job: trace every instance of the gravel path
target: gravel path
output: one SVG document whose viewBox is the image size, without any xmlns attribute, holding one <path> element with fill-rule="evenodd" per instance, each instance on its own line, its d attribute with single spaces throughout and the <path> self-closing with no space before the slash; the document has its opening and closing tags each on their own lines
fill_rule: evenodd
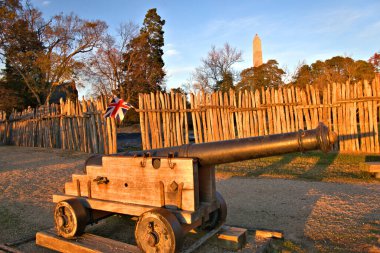
<svg viewBox="0 0 380 253">
<path fill-rule="evenodd" d="M 300 181 L 280 179 L 259 179 L 233 178 L 225 181 L 219 181 L 218 188 L 227 201 L 229 209 L 227 223 L 248 227 L 255 227 L 269 229 L 279 229 L 284 231 L 285 238 L 289 239 L 302 245 L 309 251 L 334 252 L 365 252 L 376 243 L 380 245 L 380 184 L 346 184 Z"/>
<path fill-rule="evenodd" d="M 228 224 L 247 227 L 280 230 L 284 231 L 285 238 L 300 244 L 309 252 L 368 252 L 369 248 L 375 245 L 380 246 L 380 184 L 346 184 L 274 179 L 232 178 L 218 181 L 217 187 L 224 197 L 228 205 Z M 35 148 L 25 148 L 10 146 L 0 146 L 0 244 L 10 242 L 29 237 L 39 231 L 53 226 L 52 210 L 54 205 L 51 201 L 51 196 L 55 193 L 62 191 L 64 183 L 70 180 L 71 174 L 76 173 L 81 173 L 84 161 L 89 154 L 76 152 Z M 198 252 L 221 252 L 212 250 L 207 245 Z M 45 251 L 32 245 L 28 250 L 43 252 Z M 247 249 L 243 252 L 251 252 Z"/>
</svg>

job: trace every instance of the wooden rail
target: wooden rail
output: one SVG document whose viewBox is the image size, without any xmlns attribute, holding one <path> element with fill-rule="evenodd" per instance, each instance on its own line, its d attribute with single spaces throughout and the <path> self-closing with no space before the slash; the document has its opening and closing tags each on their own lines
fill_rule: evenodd
<svg viewBox="0 0 380 253">
<path fill-rule="evenodd" d="M 319 122 L 323 122 L 340 136 L 334 148 L 342 152 L 376 153 L 380 151 L 379 137 L 380 99 L 380 77 L 371 82 L 365 81 L 357 83 L 329 84 L 322 89 L 318 89 L 311 85 L 302 88 L 293 86 L 240 92 L 231 91 L 227 93 L 217 92 L 210 94 L 202 92 L 188 95 L 172 93 L 141 94 L 139 108 L 142 137 L 143 149 L 148 149 L 180 145 L 188 143 L 192 132 L 196 143 L 215 141 L 298 131 L 299 129 L 308 130 L 317 127 Z"/>
<path fill-rule="evenodd" d="M 104 119 L 103 115 L 106 108 L 106 101 L 102 98 L 97 100 L 67 101 L 65 102 L 61 100 L 59 105 L 54 104 L 47 106 L 43 106 L 36 109 L 29 109 L 22 112 L 13 112 L 9 120 L 0 120 L 0 142 L 8 144 L 12 144 L 20 146 L 57 148 L 80 151 L 91 153 L 102 153 L 109 154 L 117 152 L 116 137 L 116 125 L 114 119 Z"/>
</svg>

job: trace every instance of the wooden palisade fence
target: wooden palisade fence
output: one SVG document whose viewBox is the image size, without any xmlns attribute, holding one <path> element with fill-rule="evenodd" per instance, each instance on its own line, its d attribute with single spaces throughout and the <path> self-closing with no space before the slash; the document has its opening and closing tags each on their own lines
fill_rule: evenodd
<svg viewBox="0 0 380 253">
<path fill-rule="evenodd" d="M 37 110 L 29 109 L 20 113 L 14 112 L 7 122 L 3 114 L 0 114 L 0 142 L 22 146 L 36 147 L 57 148 L 88 152 L 89 153 L 103 153 L 108 154 L 117 152 L 116 139 L 116 127 L 114 119 L 109 118 L 105 119 L 103 117 L 107 102 L 102 97 L 98 100 L 85 100 L 73 102 L 68 99 L 65 103 L 61 100 L 60 105 L 41 106 Z"/>
<path fill-rule="evenodd" d="M 379 139 L 379 133 L 380 77 L 370 82 L 366 81 L 353 84 L 348 83 L 340 84 L 333 83 L 320 90 L 311 85 L 301 88 L 292 86 L 240 92 L 231 91 L 227 93 L 218 92 L 210 94 L 200 93 L 189 95 L 190 105 L 186 103 L 186 95 L 172 93 L 140 94 L 139 101 L 139 108 L 143 149 L 147 149 L 179 145 L 189 143 L 189 131 L 190 113 L 195 142 L 198 143 L 272 134 L 283 133 L 315 128 L 322 121 L 339 135 L 335 150 L 346 152 L 380 153 Z"/>
<path fill-rule="evenodd" d="M 301 88 L 292 86 L 240 92 L 231 91 L 227 93 L 218 92 L 210 94 L 204 93 L 191 94 L 187 97 L 178 93 L 155 93 L 139 95 L 139 110 L 143 149 L 147 149 L 181 145 L 189 142 L 191 124 L 195 142 L 198 143 L 289 132 L 315 128 L 319 122 L 323 122 L 340 135 L 334 149 L 345 152 L 379 153 L 380 149 L 379 141 L 380 77 L 370 82 L 365 81 L 353 84 L 329 84 L 320 91 L 311 85 Z M 92 153 L 104 153 L 108 154 L 117 152 L 115 120 L 111 119 L 104 119 L 103 115 L 106 108 L 106 101 L 102 98 L 98 100 L 67 102 L 61 101 L 60 105 L 43 106 L 36 110 L 26 110 L 21 113 L 13 113 L 9 121 L 5 120 L 5 114 L 0 112 L 0 142 L 24 146 L 70 149 Z"/>
</svg>

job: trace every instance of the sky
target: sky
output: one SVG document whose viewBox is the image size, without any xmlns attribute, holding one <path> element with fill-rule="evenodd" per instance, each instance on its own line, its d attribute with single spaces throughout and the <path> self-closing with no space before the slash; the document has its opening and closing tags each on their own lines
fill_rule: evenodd
<svg viewBox="0 0 380 253">
<path fill-rule="evenodd" d="M 284 0 L 240 0 L 236 1 L 218 0 L 193 0 L 189 1 L 171 0 L 41 0 L 31 0 L 32 4 L 43 12 L 44 16 L 48 18 L 59 13 L 74 13 L 83 18 L 92 20 L 99 19 L 104 21 L 108 24 L 110 34 L 115 33 L 120 23 L 131 21 L 138 24 L 142 25 L 147 9 L 156 8 L 158 13 L 166 22 L 164 29 L 164 60 L 167 73 L 167 85 L 168 89 L 179 87 L 188 80 L 195 68 L 201 65 L 201 59 L 205 58 L 213 45 L 220 49 L 226 42 L 243 52 L 243 61 L 235 65 L 235 69 L 242 70 L 252 66 L 252 42 L 256 33 L 262 40 L 263 62 L 273 58 L 278 61 L 279 66 L 293 73 L 300 61 L 310 64 L 318 60 L 325 60 L 337 55 L 350 57 L 356 60 L 367 60 L 376 52 L 380 52 L 380 0 L 343 0 L 339 1 L 331 0 L 300 1 Z"/>
</svg>

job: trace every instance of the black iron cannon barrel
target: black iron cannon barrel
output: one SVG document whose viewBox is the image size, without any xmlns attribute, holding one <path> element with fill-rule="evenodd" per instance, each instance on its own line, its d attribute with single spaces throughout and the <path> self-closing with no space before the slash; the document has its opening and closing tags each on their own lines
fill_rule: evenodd
<svg viewBox="0 0 380 253">
<path fill-rule="evenodd" d="M 263 136 L 212 142 L 196 144 L 187 144 L 180 146 L 133 152 L 128 152 L 118 155 L 134 155 L 141 156 L 146 155 L 163 157 L 172 155 L 174 157 L 190 157 L 198 159 L 200 166 L 205 166 L 221 164 L 246 160 L 301 151 L 320 150 L 327 152 L 331 150 L 332 146 L 336 139 L 336 134 L 328 129 L 328 127 L 323 124 L 321 122 L 317 128 L 310 130 L 302 130 L 295 132 Z"/>
</svg>

